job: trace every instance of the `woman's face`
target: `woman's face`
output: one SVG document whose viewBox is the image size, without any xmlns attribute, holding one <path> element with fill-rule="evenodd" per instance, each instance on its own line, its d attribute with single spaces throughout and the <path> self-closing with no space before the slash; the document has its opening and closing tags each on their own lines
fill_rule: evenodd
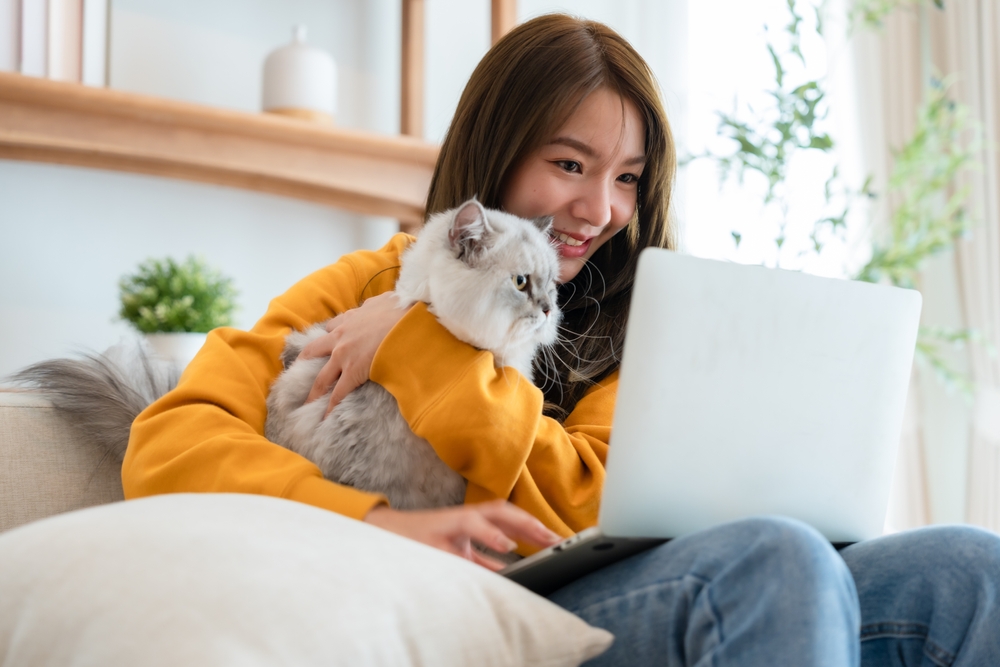
<svg viewBox="0 0 1000 667">
<path fill-rule="evenodd" d="M 560 257 L 559 283 L 564 283 L 574 278 L 599 247 L 628 224 L 636 209 L 638 181 L 644 166 L 644 125 L 634 105 L 610 90 L 602 88 L 589 95 L 550 141 L 531 154 L 513 170 L 503 191 L 502 206 L 508 212 L 522 217 L 531 218 L 551 215 L 554 219 L 551 233 Z"/>
</svg>

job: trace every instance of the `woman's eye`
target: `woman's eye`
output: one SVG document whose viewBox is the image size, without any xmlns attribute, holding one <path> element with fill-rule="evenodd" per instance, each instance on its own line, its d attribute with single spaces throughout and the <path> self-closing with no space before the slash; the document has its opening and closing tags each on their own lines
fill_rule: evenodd
<svg viewBox="0 0 1000 667">
<path fill-rule="evenodd" d="M 565 171 L 573 173 L 581 173 L 581 168 L 580 163 L 570 160 L 560 160 L 556 162 L 559 167 Z"/>
<path fill-rule="evenodd" d="M 624 174 L 620 176 L 618 180 L 624 183 L 629 184 L 635 183 L 638 181 L 638 177 L 633 174 Z"/>
<path fill-rule="evenodd" d="M 512 281 L 517 290 L 522 291 L 526 288 L 528 281 L 527 276 L 523 275 L 512 276 Z"/>
</svg>

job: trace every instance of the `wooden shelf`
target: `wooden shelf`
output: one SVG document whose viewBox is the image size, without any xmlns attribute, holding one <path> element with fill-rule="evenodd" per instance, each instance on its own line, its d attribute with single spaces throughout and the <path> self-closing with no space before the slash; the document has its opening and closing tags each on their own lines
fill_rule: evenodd
<svg viewBox="0 0 1000 667">
<path fill-rule="evenodd" d="M 377 135 L 278 116 L 233 111 L 117 91 L 0 72 L 0 157 L 141 173 L 225 185 L 322 203 L 365 214 L 390 216 L 400 220 L 404 229 L 414 229 L 422 223 L 426 197 L 439 147 L 410 137 Z"/>
</svg>

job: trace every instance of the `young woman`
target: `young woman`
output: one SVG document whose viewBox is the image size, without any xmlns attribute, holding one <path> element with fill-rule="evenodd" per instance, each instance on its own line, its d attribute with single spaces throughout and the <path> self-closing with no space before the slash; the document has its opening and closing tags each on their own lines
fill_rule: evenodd
<svg viewBox="0 0 1000 667">
<path fill-rule="evenodd" d="M 484 205 L 524 216 L 553 215 L 553 237 L 560 254 L 560 280 L 566 344 L 559 348 L 560 380 L 547 390 L 505 381 L 488 355 L 454 339 L 420 303 L 404 311 L 391 297 L 400 254 L 411 240 L 401 234 L 379 251 L 354 253 L 313 274 L 273 301 L 266 315 L 249 331 L 215 330 L 176 388 L 144 412 L 134 423 L 122 474 L 126 497 L 183 491 L 249 492 L 278 496 L 337 511 L 494 568 L 471 544 L 526 553 L 596 523 L 636 255 L 646 246 L 672 247 L 669 201 L 675 168 L 674 144 L 652 75 L 636 52 L 607 26 L 554 14 L 525 23 L 496 44 L 471 76 L 441 151 L 428 198 L 428 213 L 450 209 L 476 194 Z M 838 553 L 811 528 L 795 521 L 775 518 L 739 521 L 676 540 L 586 577 L 551 596 L 555 602 L 617 635 L 616 643 L 598 664 L 832 665 L 889 664 L 1000 665 L 1000 538 L 971 528 L 929 529 L 859 544 Z M 329 407 L 369 378 L 393 394 L 412 429 L 430 442 L 442 460 L 469 480 L 465 506 L 431 511 L 396 511 L 382 497 L 328 482 L 310 462 L 262 437 L 267 391 L 281 369 L 279 356 L 286 333 L 335 316 L 328 335 L 302 351 L 304 356 L 331 356 L 310 395 L 312 401 L 332 390 Z"/>
</svg>

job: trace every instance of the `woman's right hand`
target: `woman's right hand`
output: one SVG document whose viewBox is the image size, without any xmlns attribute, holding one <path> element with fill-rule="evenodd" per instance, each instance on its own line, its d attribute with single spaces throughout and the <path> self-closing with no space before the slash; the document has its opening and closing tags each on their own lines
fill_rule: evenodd
<svg viewBox="0 0 1000 667">
<path fill-rule="evenodd" d="M 397 511 L 383 505 L 375 507 L 365 516 L 364 521 L 392 532 L 467 559 L 494 571 L 502 569 L 505 565 L 473 549 L 473 542 L 500 553 L 507 553 L 516 546 L 514 539 L 546 548 L 563 539 L 525 511 L 505 501 L 498 501 L 429 510 Z"/>
<path fill-rule="evenodd" d="M 378 348 L 391 329 L 406 314 L 410 306 L 403 307 L 393 291 L 367 298 L 361 306 L 340 314 L 325 323 L 328 333 L 306 345 L 299 354 L 300 358 L 305 359 L 330 356 L 318 375 L 305 402 L 309 403 L 330 392 L 324 418 L 345 397 L 352 391 L 368 381 L 372 364 Z"/>
</svg>

